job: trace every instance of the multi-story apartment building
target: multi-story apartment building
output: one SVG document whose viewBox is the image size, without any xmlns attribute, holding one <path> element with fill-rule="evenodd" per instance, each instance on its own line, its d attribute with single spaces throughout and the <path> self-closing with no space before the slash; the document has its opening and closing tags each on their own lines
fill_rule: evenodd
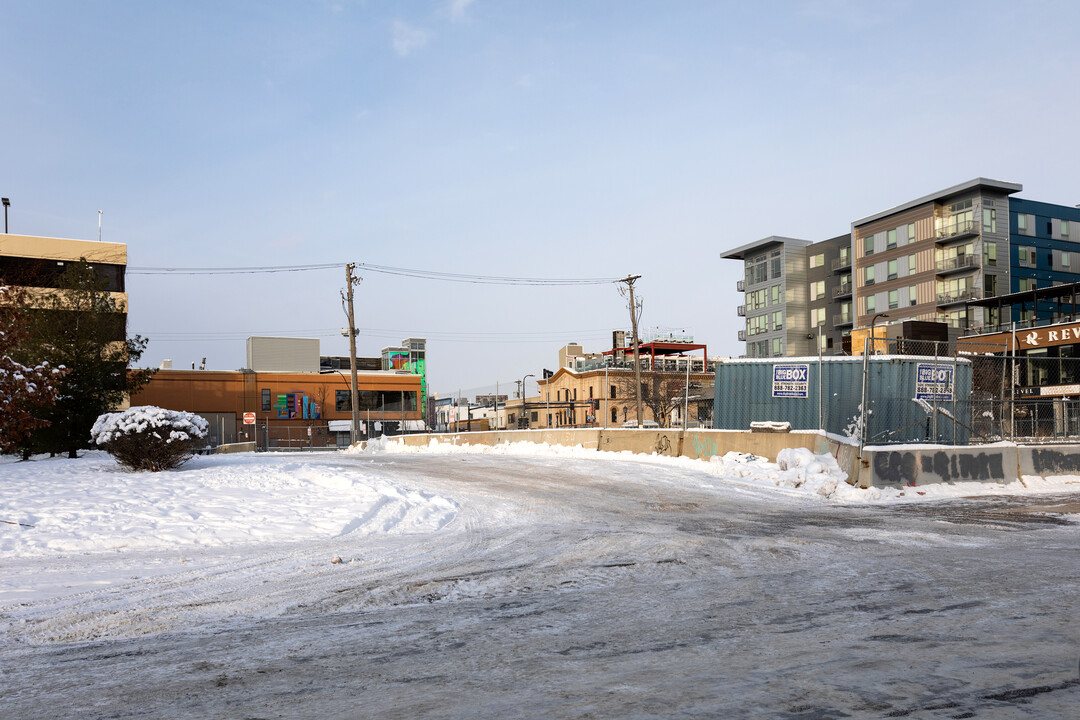
<svg viewBox="0 0 1080 720">
<path fill-rule="evenodd" d="M 739 339 L 746 342 L 746 357 L 774 357 L 816 354 L 820 351 L 829 354 L 840 353 L 843 335 L 850 330 L 853 319 L 850 234 L 815 243 L 799 239 L 773 236 L 736 248 L 723 255 L 725 259 L 743 260 L 745 267 L 745 278 L 739 281 L 739 290 L 745 293 L 745 303 L 738 308 L 739 315 L 745 317 L 745 329 L 739 331 Z"/>
<path fill-rule="evenodd" d="M 911 320 L 946 322 L 958 334 L 971 328 L 1001 321 L 995 308 L 975 308 L 968 302 L 1004 292 L 1009 282 L 1009 196 L 1023 188 L 1018 184 L 978 178 L 852 222 L 852 240 L 856 327 L 870 327 L 880 315 L 889 323 Z"/>
<path fill-rule="evenodd" d="M 1080 282 L 1080 207 L 1071 207 L 1017 198 L 1011 198 L 1009 212 L 1011 282 L 1008 290 L 1012 293 L 1024 293 L 1038 289 Z M 1012 305 L 1012 319 L 1022 326 L 1046 322 L 1075 314 L 1072 303 L 1064 304 L 1055 297 L 1035 304 L 1034 300 L 1023 299 Z"/>
</svg>

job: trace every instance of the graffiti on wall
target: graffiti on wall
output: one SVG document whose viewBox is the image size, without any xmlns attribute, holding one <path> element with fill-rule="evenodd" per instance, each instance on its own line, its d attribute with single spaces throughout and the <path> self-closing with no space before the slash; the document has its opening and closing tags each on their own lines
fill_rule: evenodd
<svg viewBox="0 0 1080 720">
<path fill-rule="evenodd" d="M 1006 480 L 1002 453 L 992 451 L 988 452 L 970 453 L 955 451 L 892 451 L 888 452 L 875 452 L 873 458 L 873 469 L 875 479 L 890 483 L 905 485 L 917 485 L 920 480 L 924 483 L 966 480 L 975 481 Z"/>
<path fill-rule="evenodd" d="M 1033 467 L 1036 474 L 1044 476 L 1058 474 L 1072 474 L 1080 472 L 1080 454 L 1073 452 L 1063 452 L 1058 450 L 1044 449 L 1033 449 L 1031 454 Z"/>
<path fill-rule="evenodd" d="M 690 434 L 690 441 L 689 446 L 693 451 L 692 457 L 697 458 L 707 458 L 715 456 L 718 450 L 716 440 L 712 438 L 702 436 L 697 433 Z"/>
</svg>

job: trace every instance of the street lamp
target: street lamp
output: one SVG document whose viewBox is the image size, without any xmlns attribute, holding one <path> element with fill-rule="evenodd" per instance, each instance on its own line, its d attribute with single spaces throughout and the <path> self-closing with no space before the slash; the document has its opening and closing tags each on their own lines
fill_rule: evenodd
<svg viewBox="0 0 1080 720">
<path fill-rule="evenodd" d="M 890 316 L 886 313 L 882 312 L 874 315 L 871 322 L 871 342 L 874 347 L 874 353 L 876 353 L 876 320 L 880 317 L 884 318 L 888 318 Z"/>
<path fill-rule="evenodd" d="M 5 226 L 5 234 L 8 234 L 8 207 L 10 206 L 10 202 L 9 198 L 0 198 L 0 203 L 1 201 L 4 208 Z"/>
<path fill-rule="evenodd" d="M 526 379 L 530 377 L 535 377 L 535 374 L 528 374 L 522 378 L 521 392 L 522 406 L 522 418 L 527 423 L 528 421 L 526 413 L 526 406 L 525 402 L 526 394 Z"/>
</svg>

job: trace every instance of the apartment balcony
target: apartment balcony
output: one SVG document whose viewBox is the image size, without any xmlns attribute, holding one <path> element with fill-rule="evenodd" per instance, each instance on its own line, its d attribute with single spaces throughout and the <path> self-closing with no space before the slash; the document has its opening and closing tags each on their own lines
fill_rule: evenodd
<svg viewBox="0 0 1080 720">
<path fill-rule="evenodd" d="M 961 304 L 974 300 L 978 300 L 982 298 L 982 290 L 978 288 L 970 288 L 960 291 L 941 293 L 937 293 L 937 306 L 943 306 Z"/>
<path fill-rule="evenodd" d="M 979 269 L 979 264 L 975 255 L 966 255 L 940 260 L 936 262 L 936 273 L 940 275 L 944 275 L 956 273 L 970 272 Z"/>
<path fill-rule="evenodd" d="M 831 266 L 832 273 L 839 272 L 851 268 L 852 264 L 850 254 L 846 256 L 842 255 L 841 257 L 832 261 Z"/>
<path fill-rule="evenodd" d="M 938 228 L 936 232 L 936 238 L 938 242 L 948 242 L 979 234 L 979 225 L 973 220 L 949 224 L 943 227 Z"/>
<path fill-rule="evenodd" d="M 745 292 L 745 289 L 746 285 L 745 280 L 738 280 L 737 283 L 737 291 L 740 292 Z"/>
<path fill-rule="evenodd" d="M 739 330 L 738 333 L 738 340 L 741 342 L 745 342 L 747 338 L 747 334 L 745 330 Z"/>
<path fill-rule="evenodd" d="M 853 325 L 853 316 L 840 313 L 832 316 L 832 323 L 835 328 L 849 327 Z"/>
<path fill-rule="evenodd" d="M 746 313 L 746 306 L 744 305 L 741 305 L 737 306 L 737 315 L 741 317 L 745 317 Z"/>
<path fill-rule="evenodd" d="M 833 298 L 838 299 L 851 296 L 853 291 L 853 284 L 849 282 L 847 283 L 842 283 L 833 289 Z"/>
</svg>

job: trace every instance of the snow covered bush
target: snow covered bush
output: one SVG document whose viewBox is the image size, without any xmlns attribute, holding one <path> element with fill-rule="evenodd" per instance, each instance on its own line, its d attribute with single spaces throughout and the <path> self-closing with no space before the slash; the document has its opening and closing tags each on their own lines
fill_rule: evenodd
<svg viewBox="0 0 1080 720">
<path fill-rule="evenodd" d="M 91 431 L 91 442 L 107 450 L 122 465 L 137 470 L 159 471 L 176 468 L 191 458 L 202 445 L 208 431 L 208 423 L 203 417 L 182 411 L 174 411 L 152 406 L 140 406 L 116 413 L 109 413 L 99 416 Z"/>
</svg>

